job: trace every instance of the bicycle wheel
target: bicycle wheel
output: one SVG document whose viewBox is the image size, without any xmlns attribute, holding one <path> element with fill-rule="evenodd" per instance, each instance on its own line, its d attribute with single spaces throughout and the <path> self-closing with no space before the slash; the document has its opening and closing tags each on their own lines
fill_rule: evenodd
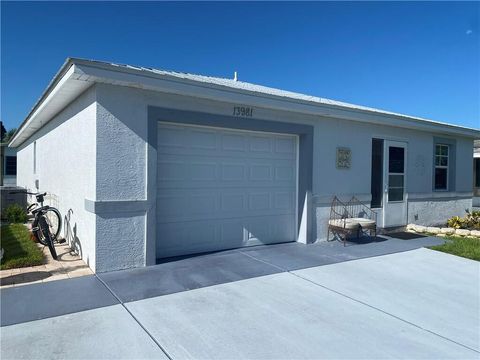
<svg viewBox="0 0 480 360">
<path fill-rule="evenodd" d="M 56 241 L 61 230 L 61 225 L 62 225 L 60 212 L 55 208 L 51 207 L 46 210 L 45 214 L 46 220 L 50 230 L 50 234 L 53 241 Z"/>
<path fill-rule="evenodd" d="M 40 231 L 48 247 L 53 258 L 53 259 L 57 260 L 57 255 L 53 241 L 53 239 L 51 238 L 49 226 L 46 220 L 46 216 L 42 215 L 41 215 L 39 219 L 39 225 Z"/>
<path fill-rule="evenodd" d="M 40 229 L 39 223 L 39 219 L 41 216 L 40 214 L 36 214 L 34 220 L 32 224 L 32 232 L 36 239 L 39 243 L 45 246 L 47 246 L 47 243 Z"/>
</svg>

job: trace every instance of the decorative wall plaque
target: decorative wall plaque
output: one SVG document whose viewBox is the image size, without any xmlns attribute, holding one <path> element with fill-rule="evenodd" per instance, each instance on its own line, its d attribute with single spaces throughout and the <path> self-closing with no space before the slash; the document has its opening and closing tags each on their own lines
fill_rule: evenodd
<svg viewBox="0 0 480 360">
<path fill-rule="evenodd" d="M 343 147 L 337 147 L 336 158 L 336 167 L 339 169 L 349 169 L 351 166 L 351 149 Z"/>
</svg>

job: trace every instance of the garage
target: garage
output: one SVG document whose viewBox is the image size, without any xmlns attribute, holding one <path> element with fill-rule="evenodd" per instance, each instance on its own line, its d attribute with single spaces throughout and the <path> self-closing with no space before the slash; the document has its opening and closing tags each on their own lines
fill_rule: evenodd
<svg viewBox="0 0 480 360">
<path fill-rule="evenodd" d="M 156 250 L 157 258 L 162 258 L 256 245 L 296 241 L 298 136 L 292 135 L 258 132 L 158 122 L 157 147 L 157 229 Z"/>
</svg>

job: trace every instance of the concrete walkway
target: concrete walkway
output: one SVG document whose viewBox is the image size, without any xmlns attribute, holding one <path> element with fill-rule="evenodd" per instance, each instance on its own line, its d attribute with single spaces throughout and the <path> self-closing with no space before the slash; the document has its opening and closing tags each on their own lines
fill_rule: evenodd
<svg viewBox="0 0 480 360">
<path fill-rule="evenodd" d="M 197 358 L 235 359 L 332 358 L 439 358 L 480 359 L 480 353 L 480 294 L 480 263 L 422 248 L 440 242 L 436 237 L 405 241 L 392 239 L 381 242 L 343 247 L 330 243 L 317 246 L 293 244 L 237 250 L 178 260 L 143 269 L 132 270 L 1 290 L 1 359 L 60 358 Z"/>
</svg>

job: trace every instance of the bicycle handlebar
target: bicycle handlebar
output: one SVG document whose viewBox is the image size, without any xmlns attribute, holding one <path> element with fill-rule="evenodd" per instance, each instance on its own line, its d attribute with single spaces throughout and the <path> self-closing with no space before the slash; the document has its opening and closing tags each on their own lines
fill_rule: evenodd
<svg viewBox="0 0 480 360">
<path fill-rule="evenodd" d="M 45 196 L 47 195 L 46 191 L 45 193 L 34 193 L 26 191 L 11 191 L 13 192 L 9 192 L 9 194 L 14 194 L 23 193 L 31 195 L 36 195 L 34 196 L 40 195 Z"/>
</svg>

